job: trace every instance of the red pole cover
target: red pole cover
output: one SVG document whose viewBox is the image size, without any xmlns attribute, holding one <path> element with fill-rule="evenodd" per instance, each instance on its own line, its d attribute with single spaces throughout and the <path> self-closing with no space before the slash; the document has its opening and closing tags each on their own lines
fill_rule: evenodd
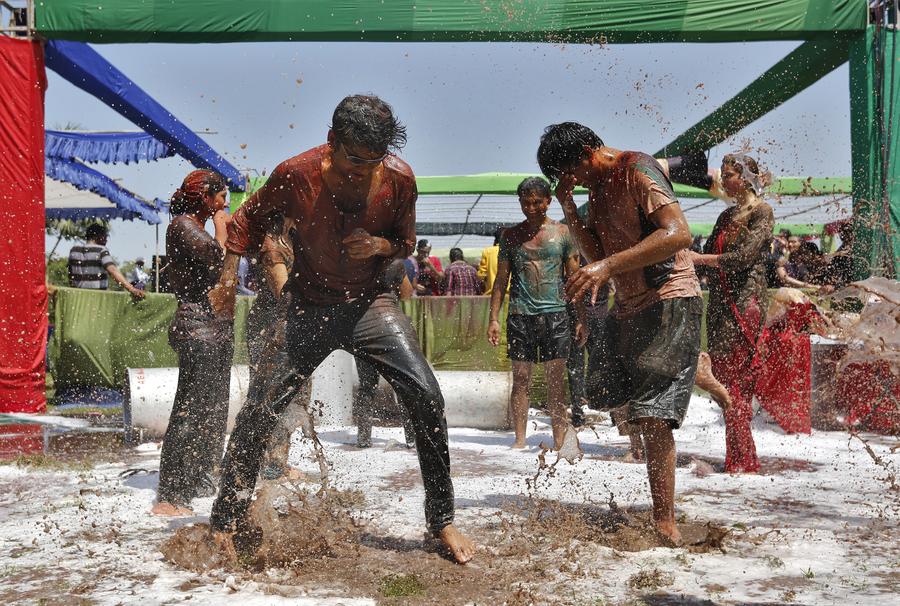
<svg viewBox="0 0 900 606">
<path fill-rule="evenodd" d="M 45 410 L 45 361 L 48 326 L 44 247 L 45 238 L 44 183 L 44 95 L 46 80 L 42 47 L 39 42 L 0 36 L 0 412 L 36 412 Z"/>
</svg>

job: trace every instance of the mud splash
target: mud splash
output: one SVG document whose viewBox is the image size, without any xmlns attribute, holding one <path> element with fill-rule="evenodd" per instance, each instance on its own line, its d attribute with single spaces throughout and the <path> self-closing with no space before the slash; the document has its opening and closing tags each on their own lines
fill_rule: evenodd
<svg viewBox="0 0 900 606">
<path fill-rule="evenodd" d="M 256 499 L 249 509 L 247 529 L 236 537 L 237 550 L 227 541 L 216 540 L 208 524 L 191 525 L 178 529 L 173 537 L 165 541 L 160 549 L 166 559 L 177 566 L 199 572 L 222 568 L 228 570 L 300 567 L 311 560 L 353 556 L 357 553 L 363 525 L 359 520 L 358 511 L 364 503 L 363 495 L 353 491 L 324 490 L 312 492 L 286 482 L 265 484 L 258 492 Z"/>
<path fill-rule="evenodd" d="M 497 530 L 503 538 L 500 544 L 502 551 L 511 556 L 530 553 L 536 543 L 544 543 L 551 549 L 565 549 L 577 542 L 587 542 L 625 552 L 634 552 L 663 547 L 672 547 L 671 541 L 656 531 L 649 512 L 624 509 L 619 507 L 611 497 L 606 507 L 592 504 L 576 504 L 534 498 L 506 504 L 498 514 Z M 715 549 L 721 550 L 729 533 L 728 529 L 711 523 L 694 521 L 677 524 L 683 536 L 683 548 L 694 553 L 705 553 Z"/>
</svg>

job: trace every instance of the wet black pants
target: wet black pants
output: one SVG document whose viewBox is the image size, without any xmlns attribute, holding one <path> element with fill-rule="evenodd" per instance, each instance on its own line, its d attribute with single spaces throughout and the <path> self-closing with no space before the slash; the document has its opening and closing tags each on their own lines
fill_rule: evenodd
<svg viewBox="0 0 900 606">
<path fill-rule="evenodd" d="M 438 383 L 421 350 L 409 320 L 400 309 L 395 294 L 382 294 L 372 301 L 361 300 L 329 306 L 295 306 L 288 315 L 286 350 L 293 369 L 274 383 L 264 398 L 249 400 L 239 414 L 226 453 L 220 490 L 211 512 L 211 524 L 215 530 L 234 530 L 241 522 L 250 503 L 265 446 L 279 416 L 295 395 L 301 384 L 332 351 L 341 348 L 370 363 L 390 383 L 411 419 L 425 490 L 425 515 L 429 530 L 437 531 L 453 522 L 454 501 L 443 399 Z"/>
<path fill-rule="evenodd" d="M 179 375 L 175 399 L 162 447 L 159 472 L 158 501 L 186 506 L 210 480 L 210 475 L 221 460 L 225 437 L 229 400 L 229 388 L 233 348 L 232 334 L 228 327 L 217 331 L 209 330 L 193 317 L 184 323 L 180 308 L 171 332 L 178 332 L 178 337 L 169 339 L 179 358 Z M 218 322 L 210 319 L 211 326 Z"/>
<path fill-rule="evenodd" d="M 383 414 L 384 410 L 377 410 L 375 403 L 375 395 L 380 377 L 374 366 L 363 358 L 356 357 L 355 362 L 359 381 L 359 385 L 354 397 L 353 406 L 353 414 L 357 422 L 357 445 L 369 445 L 371 441 L 372 417 Z M 405 409 L 401 410 L 405 441 L 408 446 L 413 444 L 415 434 L 409 417 Z"/>
</svg>

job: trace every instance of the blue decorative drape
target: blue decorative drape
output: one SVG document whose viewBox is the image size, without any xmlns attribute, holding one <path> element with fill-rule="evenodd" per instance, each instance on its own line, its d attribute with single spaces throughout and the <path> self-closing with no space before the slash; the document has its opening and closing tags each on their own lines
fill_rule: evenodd
<svg viewBox="0 0 900 606">
<path fill-rule="evenodd" d="M 144 132 L 128 133 L 111 132 L 91 133 L 45 130 L 45 156 L 59 158 L 76 158 L 89 163 L 122 163 L 129 164 L 133 162 L 151 161 L 174 156 L 175 152 L 170 147 Z"/>
<path fill-rule="evenodd" d="M 245 179 L 237 169 L 212 149 L 209 145 L 114 66 L 85 43 L 51 39 L 45 46 L 45 65 L 76 86 L 92 94 L 197 167 L 216 171 L 226 179 L 233 190 L 243 191 Z"/>
<path fill-rule="evenodd" d="M 45 156 L 45 174 L 52 179 L 69 183 L 81 190 L 86 190 L 109 199 L 117 206 L 121 213 L 102 211 L 98 214 L 131 219 L 139 218 L 151 224 L 158 224 L 162 221 L 157 213 L 158 209 L 116 184 L 112 179 L 74 159 L 58 158 Z M 97 217 L 98 213 L 86 215 L 86 209 L 71 209 L 71 212 L 47 213 L 49 217 L 70 218 L 79 218 L 83 215 Z"/>
</svg>

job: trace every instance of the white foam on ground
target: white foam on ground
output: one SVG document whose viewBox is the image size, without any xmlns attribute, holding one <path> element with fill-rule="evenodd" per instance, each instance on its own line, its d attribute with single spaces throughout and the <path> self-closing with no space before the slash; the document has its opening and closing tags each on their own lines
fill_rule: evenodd
<svg viewBox="0 0 900 606">
<path fill-rule="evenodd" d="M 662 589 L 669 595 L 716 603 L 897 604 L 900 576 L 900 550 L 897 529 L 899 496 L 888 489 L 884 470 L 874 464 L 861 443 L 840 432 L 815 432 L 810 436 L 790 436 L 759 420 L 753 427 L 759 456 L 798 459 L 814 465 L 813 471 L 786 470 L 774 475 L 696 477 L 686 466 L 677 469 L 678 515 L 725 525 L 744 537 L 726 543 L 726 553 L 691 554 L 681 550 L 659 549 L 635 553 L 617 553 L 601 546 L 581 545 L 580 563 L 590 574 L 571 582 L 573 604 L 623 603 L 641 596 L 627 585 L 633 574 L 655 568 L 673 576 L 673 584 Z M 173 520 L 150 517 L 147 513 L 155 499 L 156 475 L 143 473 L 124 480 L 117 475 L 127 467 L 124 463 L 100 466 L 88 472 L 31 471 L 8 465 L 0 466 L 0 597 L 12 602 L 65 601 L 82 597 L 98 604 L 164 604 L 189 599 L 191 604 L 220 604 L 229 599 L 241 604 L 374 604 L 378 596 L 341 596 L 328 587 L 301 587 L 292 598 L 266 594 L 254 583 L 243 583 L 220 571 L 198 576 L 164 563 L 157 547 L 181 524 L 207 520 L 212 498 L 195 500 L 196 518 Z M 579 433 L 586 457 L 576 464 L 559 463 L 553 477 L 542 476 L 532 494 L 525 484 L 537 472 L 538 443 L 551 440 L 546 418 L 532 411 L 527 450 L 510 450 L 511 433 L 456 428 L 449 431 L 459 527 L 479 527 L 505 500 L 532 495 L 575 503 L 606 503 L 611 492 L 620 506 L 648 506 L 649 497 L 644 466 L 599 459 L 624 453 L 628 442 L 608 425 Z M 383 533 L 420 540 L 423 527 L 423 495 L 416 454 L 396 445 L 403 439 L 401 428 L 375 428 L 370 450 L 343 447 L 356 441 L 354 428 L 320 428 L 320 437 L 333 467 L 330 479 L 339 487 L 362 490 L 373 522 Z M 704 397 L 694 396 L 685 427 L 676 432 L 679 454 L 724 459 L 724 429 L 718 408 Z M 291 460 L 311 475 L 319 470 L 299 436 L 295 434 Z M 887 463 L 896 466 L 899 454 L 890 453 L 893 438 L 871 437 L 870 446 Z M 158 450 L 141 448 L 140 467 L 155 468 L 158 464 Z M 745 538 L 759 538 L 758 546 Z"/>
</svg>

